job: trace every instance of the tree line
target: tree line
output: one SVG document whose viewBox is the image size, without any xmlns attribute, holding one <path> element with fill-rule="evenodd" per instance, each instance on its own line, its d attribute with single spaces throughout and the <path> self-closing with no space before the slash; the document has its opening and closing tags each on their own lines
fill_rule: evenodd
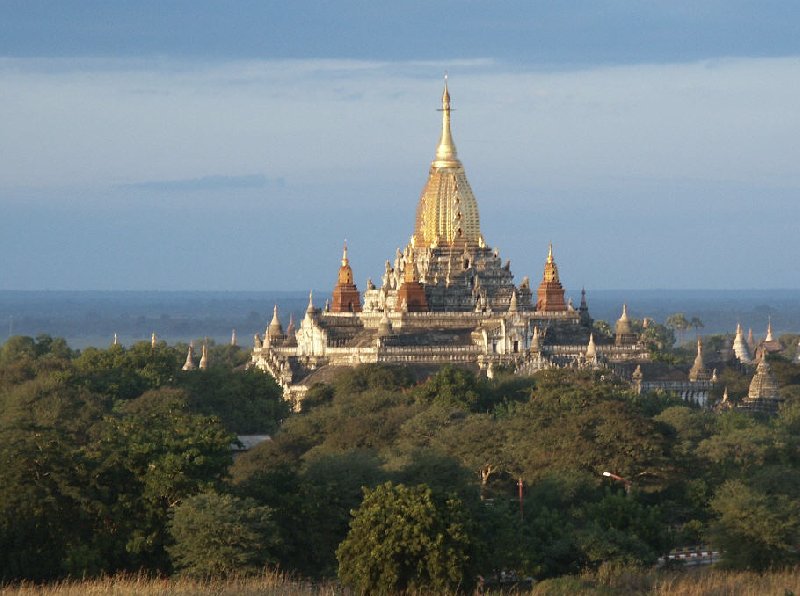
<svg viewBox="0 0 800 596">
<path fill-rule="evenodd" d="M 505 574 L 542 579 L 612 564 L 650 566 L 676 545 L 709 542 L 723 551 L 726 566 L 758 570 L 797 564 L 800 540 L 800 401 L 790 396 L 777 417 L 703 410 L 664 394 L 634 395 L 625 384 L 602 372 L 550 370 L 525 378 L 500 371 L 492 381 L 462 369 L 445 367 L 422 379 L 401 367 L 370 365 L 343 372 L 329 384 L 311 387 L 299 412 L 290 413 L 273 381 L 261 372 L 240 369 L 247 355 L 229 347 L 214 347 L 209 371 L 180 371 L 184 348 L 144 343 L 74 352 L 62 340 L 45 337 L 10 339 L 0 350 L 0 578 L 41 580 L 127 571 L 221 576 L 255 571 L 268 564 L 307 578 L 336 578 L 360 591 L 468 589 L 477 581 Z M 233 460 L 230 449 L 236 434 L 269 434 L 272 438 Z M 779 369 L 800 379 L 798 366 L 782 361 Z"/>
</svg>

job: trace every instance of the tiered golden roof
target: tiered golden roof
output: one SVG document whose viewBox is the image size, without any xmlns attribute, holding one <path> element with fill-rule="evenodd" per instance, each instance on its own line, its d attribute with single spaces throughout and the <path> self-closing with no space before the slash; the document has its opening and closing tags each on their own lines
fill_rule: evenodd
<svg viewBox="0 0 800 596">
<path fill-rule="evenodd" d="M 458 246 L 465 245 L 483 247 L 484 243 L 481 235 L 477 201 L 467 180 L 463 166 L 458 158 L 450 127 L 450 98 L 446 77 L 442 99 L 442 131 L 426 184 L 422 192 L 417 208 L 415 230 L 412 240 L 414 247 Z"/>
<path fill-rule="evenodd" d="M 773 374 L 765 356 L 762 357 L 757 367 L 756 373 L 753 378 L 749 387 L 748 395 L 748 399 L 752 400 L 759 399 L 770 399 L 775 400 L 780 399 L 779 387 L 776 379 Z"/>
</svg>

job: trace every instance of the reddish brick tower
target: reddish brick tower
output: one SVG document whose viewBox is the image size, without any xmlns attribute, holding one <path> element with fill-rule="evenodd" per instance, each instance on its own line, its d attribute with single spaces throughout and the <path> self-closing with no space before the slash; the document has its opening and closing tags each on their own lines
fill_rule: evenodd
<svg viewBox="0 0 800 596">
<path fill-rule="evenodd" d="M 337 283 L 333 290 L 333 297 L 331 307 L 331 312 L 361 312 L 361 298 L 353 279 L 353 273 L 347 255 L 347 245 L 345 241 L 343 252 Z"/>
<path fill-rule="evenodd" d="M 404 272 L 404 280 L 398 291 L 397 298 L 397 309 L 409 312 L 425 312 L 429 310 L 426 296 L 424 288 L 421 283 L 417 280 L 416 270 L 416 266 L 413 260 L 409 260 L 406 264 Z"/>
<path fill-rule="evenodd" d="M 560 282 L 557 267 L 553 257 L 552 246 L 552 242 L 549 247 L 549 251 L 544 270 L 543 278 L 537 292 L 537 296 L 536 311 L 550 312 L 566 311 L 567 307 L 564 298 L 564 290 Z"/>
</svg>

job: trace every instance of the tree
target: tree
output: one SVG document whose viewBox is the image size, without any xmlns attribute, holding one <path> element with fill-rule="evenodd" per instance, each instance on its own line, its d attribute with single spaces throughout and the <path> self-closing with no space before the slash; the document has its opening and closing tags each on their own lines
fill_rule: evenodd
<svg viewBox="0 0 800 596">
<path fill-rule="evenodd" d="M 694 316 L 690 319 L 689 324 L 689 326 L 695 329 L 696 332 L 698 332 L 700 328 L 704 328 L 704 324 L 700 318 L 696 316 Z"/>
<path fill-rule="evenodd" d="M 642 338 L 646 343 L 649 349 L 660 354 L 671 350 L 675 343 L 675 334 L 673 330 L 665 325 L 660 324 L 650 319 L 647 328 L 643 329 L 642 334 Z"/>
<path fill-rule="evenodd" d="M 231 462 L 231 444 L 235 437 L 224 430 L 218 419 L 189 412 L 186 393 L 175 389 L 161 389 L 148 392 L 136 399 L 125 403 L 118 415 L 106 419 L 89 454 L 93 468 L 92 484 L 89 488 L 92 501 L 116 538 L 117 555 L 123 567 L 136 568 L 165 569 L 168 563 L 164 549 L 168 512 L 186 498 L 199 492 L 219 486 Z"/>
<path fill-rule="evenodd" d="M 364 502 L 353 514 L 349 533 L 337 550 L 340 580 L 361 593 L 393 593 L 405 590 L 435 591 L 439 592 L 469 587 L 472 583 L 473 572 L 472 565 L 473 536 L 470 522 L 463 504 L 457 497 L 436 495 L 425 484 L 412 487 L 388 482 L 374 489 L 364 489 Z"/>
<path fill-rule="evenodd" d="M 203 578 L 220 577 L 258 572 L 266 565 L 275 562 L 274 552 L 278 543 L 277 530 L 271 519 L 271 511 L 268 507 L 260 506 L 252 499 L 241 499 L 228 494 L 221 495 L 214 492 L 205 492 L 187 498 L 175 508 L 169 523 L 169 532 L 175 542 L 167 549 L 176 569 L 186 575 Z"/>
<path fill-rule="evenodd" d="M 582 514 L 585 526 L 578 531 L 578 540 L 586 560 L 591 565 L 596 566 L 602 563 L 612 561 L 638 565 L 653 565 L 659 555 L 669 551 L 672 546 L 668 527 L 664 522 L 659 508 L 646 506 L 625 495 L 608 493 L 599 502 L 586 505 Z"/>
<path fill-rule="evenodd" d="M 500 424 L 489 414 L 473 414 L 451 425 L 438 434 L 434 442 L 440 450 L 451 455 L 456 458 L 466 467 L 474 471 L 480 479 L 481 497 L 485 499 L 489 481 L 493 475 L 503 471 L 507 471 L 506 458 L 507 451 L 502 440 L 503 431 Z"/>
<path fill-rule="evenodd" d="M 288 402 L 282 398 L 281 390 L 272 377 L 256 368 L 244 371 L 236 371 L 220 366 L 213 366 L 207 370 L 196 370 L 178 375 L 176 384 L 187 391 L 190 408 L 197 413 L 218 416 L 228 430 L 237 434 L 271 434 L 275 432 L 281 420 L 289 414 Z"/>
<path fill-rule="evenodd" d="M 611 337 L 613 334 L 611 326 L 607 321 L 603 320 L 595 320 L 593 323 L 593 330 L 597 333 L 602 336 Z"/>
<path fill-rule="evenodd" d="M 666 327 L 673 329 L 679 335 L 679 343 L 683 344 L 684 332 L 691 326 L 684 313 L 680 312 L 668 316 L 665 322 Z"/>
<path fill-rule="evenodd" d="M 489 405 L 484 398 L 478 380 L 472 372 L 464 369 L 453 367 L 448 365 L 441 368 L 423 384 L 414 389 L 416 399 L 425 404 L 431 404 L 448 409 L 460 409 L 473 412 L 484 411 Z"/>
<path fill-rule="evenodd" d="M 800 544 L 800 505 L 794 495 L 772 494 L 747 485 L 743 481 L 733 480 L 722 485 L 713 498 L 711 505 L 717 517 L 711 528 L 711 539 L 724 551 L 723 564 L 733 568 L 763 571 L 772 567 L 781 567 L 796 564 L 800 558 L 797 551 Z"/>
<path fill-rule="evenodd" d="M 101 400 L 82 389 L 71 386 L 57 375 L 42 375 L 0 395 L 0 579 L 54 579 L 66 573 L 81 575 L 99 573 L 107 563 L 94 538 L 96 520 L 91 507 L 87 505 L 85 488 L 89 481 L 84 449 L 92 434 L 92 427 L 103 411 Z"/>
</svg>

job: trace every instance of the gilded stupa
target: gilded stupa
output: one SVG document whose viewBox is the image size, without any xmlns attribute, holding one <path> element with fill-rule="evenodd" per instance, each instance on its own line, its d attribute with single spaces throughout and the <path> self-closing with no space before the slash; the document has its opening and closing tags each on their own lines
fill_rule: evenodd
<svg viewBox="0 0 800 596">
<path fill-rule="evenodd" d="M 365 363 L 396 363 L 414 368 L 448 364 L 471 368 L 489 375 L 499 365 L 524 373 L 556 366 L 597 367 L 634 360 L 647 360 L 648 354 L 638 342 L 620 345 L 591 336 L 592 324 L 584 291 L 579 311 L 567 304 L 551 244 L 534 305 L 528 276 L 516 284 L 509 261 L 502 262 L 498 248 L 488 247 L 481 232 L 478 204 L 458 155 L 451 129 L 451 98 L 445 78 L 441 109 L 441 133 L 417 206 L 413 233 L 408 244 L 385 263 L 379 286 L 368 279 L 364 293 L 358 293 L 345 247 L 329 307 L 315 309 L 312 296 L 299 328 L 284 333 L 276 310 L 264 336 L 255 335 L 251 364 L 271 373 L 284 389 L 285 396 L 298 404 L 309 387 L 328 378 L 337 369 Z"/>
<path fill-rule="evenodd" d="M 452 137 L 450 98 L 446 77 L 442 98 L 442 128 L 434 159 L 430 167 L 428 178 L 420 197 L 416 213 L 416 220 L 412 244 L 416 248 L 423 248 L 445 246 L 472 247 L 485 246 L 481 233 L 477 201 L 470 186 L 463 166 L 457 155 L 456 147 Z"/>
<path fill-rule="evenodd" d="M 776 413 L 783 401 L 780 395 L 778 384 L 765 355 L 760 360 L 753 378 L 749 387 L 748 396 L 741 401 L 739 408 L 769 413 Z"/>
</svg>

